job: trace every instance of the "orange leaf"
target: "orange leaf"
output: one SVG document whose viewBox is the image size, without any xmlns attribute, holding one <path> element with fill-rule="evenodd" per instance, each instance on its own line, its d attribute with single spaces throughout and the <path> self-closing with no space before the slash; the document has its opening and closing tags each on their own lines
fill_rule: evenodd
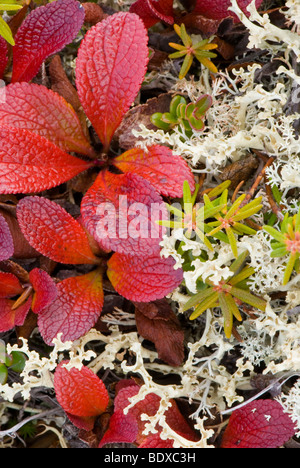
<svg viewBox="0 0 300 468">
<path fill-rule="evenodd" d="M 0 193 L 25 193 L 40 192 L 57 186 L 71 179 L 80 173 L 92 166 L 93 162 L 87 162 L 66 153 L 46 139 L 25 129 L 15 128 L 0 124 Z"/>
<path fill-rule="evenodd" d="M 62 361 L 56 368 L 54 376 L 54 387 L 57 399 L 59 403 L 66 412 L 68 416 L 78 427 L 89 431 L 93 428 L 96 417 L 103 413 L 107 408 L 109 401 L 109 395 L 103 382 L 88 368 L 84 366 L 80 369 L 73 367 L 68 370 L 65 366 L 68 361 Z"/>
<path fill-rule="evenodd" d="M 93 253 L 89 244 L 87 235 L 81 225 L 68 213 L 60 206 L 56 203 L 45 198 L 35 196 L 33 197 L 26 197 L 19 202 L 17 209 L 17 215 L 20 227 L 25 237 L 30 244 L 34 248 L 43 255 L 57 262 L 68 264 L 95 264 L 98 260 Z"/>
<path fill-rule="evenodd" d="M 125 152 L 113 160 L 114 165 L 124 172 L 132 172 L 141 176 L 150 182 L 153 187 L 160 193 L 165 196 L 182 198 L 183 194 L 183 184 L 186 179 L 189 183 L 192 193 L 195 187 L 195 183 L 193 175 L 187 163 L 179 156 L 173 153 L 169 148 L 158 145 L 149 146 L 146 151 L 140 148 L 134 148 Z"/>
<path fill-rule="evenodd" d="M 56 337 L 58 333 L 62 334 L 61 341 L 76 340 L 90 330 L 95 324 L 101 313 L 103 305 L 104 297 L 102 283 L 102 271 L 96 270 L 92 272 L 82 276 L 68 278 L 57 284 L 57 298 L 50 306 L 42 310 L 38 316 L 38 324 L 39 330 L 45 342 L 50 345 Z"/>
<path fill-rule="evenodd" d="M 79 119 L 73 108 L 61 96 L 42 85 L 23 83 L 12 84 L 7 86 L 5 92 L 5 101 L 1 103 L 0 112 L 0 123 L 9 126 L 25 129 L 46 138 L 64 151 L 73 151 L 81 154 L 90 155 L 93 151 L 83 132 Z"/>
</svg>

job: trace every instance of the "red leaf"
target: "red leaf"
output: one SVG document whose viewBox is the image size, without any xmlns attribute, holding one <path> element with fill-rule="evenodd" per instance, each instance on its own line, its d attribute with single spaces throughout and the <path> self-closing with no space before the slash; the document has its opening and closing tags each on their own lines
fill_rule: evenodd
<svg viewBox="0 0 300 468">
<path fill-rule="evenodd" d="M 16 326 L 22 326 L 28 313 L 30 309 L 31 303 L 31 296 L 26 302 L 14 310 L 12 308 L 15 301 L 4 298 L 0 299 L 0 332 L 4 332 L 12 329 Z"/>
<path fill-rule="evenodd" d="M 129 10 L 131 13 L 135 13 L 141 17 L 147 29 L 151 27 L 160 21 L 164 22 L 171 25 L 174 23 L 173 0 L 138 0 L 132 4 Z"/>
<path fill-rule="evenodd" d="M 206 0 L 204 3 L 203 0 L 196 0 L 196 4 L 193 13 L 198 14 L 214 19 L 221 20 L 225 18 L 230 16 L 234 18 L 235 22 L 239 22 L 237 15 L 227 9 L 231 6 L 231 0 Z M 247 10 L 248 5 L 251 3 L 251 0 L 238 0 L 237 2 L 242 11 L 248 16 L 249 14 Z M 258 8 L 261 4 L 263 0 L 256 0 L 256 7 Z"/>
<path fill-rule="evenodd" d="M 109 402 L 109 395 L 103 382 L 88 368 L 84 366 L 80 369 L 73 367 L 69 370 L 65 367 L 66 361 L 62 361 L 57 367 L 54 374 L 54 387 L 57 399 L 59 403 L 71 419 L 77 422 L 78 427 L 90 430 L 93 428 L 96 417 L 105 412 Z"/>
<path fill-rule="evenodd" d="M 75 340 L 82 336 L 94 326 L 100 315 L 102 310 L 104 298 L 102 283 L 102 272 L 96 270 L 85 275 L 66 279 L 57 284 L 57 290 L 58 292 L 56 300 L 48 307 L 42 310 L 38 315 L 38 324 L 39 330 L 46 343 L 50 345 L 56 337 L 58 333 L 62 333 L 61 341 Z"/>
<path fill-rule="evenodd" d="M 156 434 L 151 434 L 145 438 L 145 440 L 140 444 L 138 448 L 151 448 L 155 449 L 162 448 L 173 448 L 174 441 L 170 439 L 162 440 L 159 433 L 154 433 Z"/>
<path fill-rule="evenodd" d="M 113 135 L 137 95 L 145 75 L 148 61 L 147 33 L 140 18 L 133 14 L 121 12 L 111 16 L 97 24 L 88 31 L 83 40 L 80 47 L 76 64 L 76 81 L 78 93 L 82 104 L 87 116 L 95 129 L 106 151 L 110 144 Z"/>
<path fill-rule="evenodd" d="M 277 448 L 281 446 L 295 434 L 295 427 L 289 415 L 283 411 L 283 408 L 279 402 L 275 400 L 265 399 L 253 401 L 241 408 L 233 411 L 230 417 L 229 421 L 222 438 L 221 448 Z"/>
<path fill-rule="evenodd" d="M 22 81 L 29 82 L 38 72 L 42 64 L 46 58 L 62 49 L 74 39 L 79 31 L 83 23 L 85 14 L 82 5 L 78 2 L 74 0 L 58 0 L 43 6 L 39 7 L 32 11 L 26 18 L 19 29 L 15 37 L 15 45 L 13 49 L 13 67 L 12 82 Z"/>
<path fill-rule="evenodd" d="M 136 422 L 138 427 L 138 431 L 135 441 L 138 445 L 146 443 L 148 436 L 142 434 L 145 428 L 146 422 L 141 419 L 142 414 L 146 414 L 153 417 L 158 411 L 160 403 L 160 397 L 153 393 L 147 394 L 145 398 L 137 403 L 124 414 L 124 410 L 130 403 L 129 399 L 134 396 L 139 392 L 139 385 L 133 385 L 130 382 L 129 385 L 123 386 L 118 392 L 114 401 L 114 414 L 119 414 L 116 418 L 119 424 L 118 426 L 115 419 L 112 419 L 109 424 L 108 435 L 105 434 L 101 442 L 101 446 L 111 441 L 118 442 L 124 442 L 130 438 L 136 430 L 136 426 L 133 422 L 133 418 Z M 189 440 L 199 440 L 199 436 L 192 430 L 179 410 L 175 400 L 170 400 L 171 405 L 165 414 L 167 424 L 176 432 Z M 156 428 L 159 434 L 162 428 L 158 425 Z M 122 431 L 119 430 L 120 424 L 122 424 Z M 123 422 L 120 415 L 123 414 Z M 161 441 L 163 445 L 166 441 Z M 148 440 L 149 444 L 152 442 Z M 166 443 L 171 444 L 170 441 Z"/>
<path fill-rule="evenodd" d="M 134 416 L 130 414 L 124 416 L 123 411 L 115 411 L 111 417 L 109 423 L 109 427 L 101 440 L 98 448 L 102 448 L 104 445 L 116 443 L 129 443 L 134 444 L 136 440 L 138 433 L 138 425 L 136 420 Z"/>
<path fill-rule="evenodd" d="M 140 302 L 148 302 L 163 298 L 181 284 L 183 277 L 183 273 L 181 269 L 176 270 L 173 268 L 175 261 L 171 258 L 164 259 L 157 255 L 147 257 L 137 256 L 128 256 L 116 253 L 108 260 L 108 269 L 107 273 L 110 280 L 117 292 L 129 300 Z"/>
<path fill-rule="evenodd" d="M 137 175 L 131 173 L 123 174 L 114 174 L 107 171 L 102 171 L 83 199 L 81 207 L 83 222 L 87 230 L 95 239 L 105 251 L 113 250 L 120 253 L 149 255 L 160 252 L 159 244 L 166 229 L 156 224 L 157 219 L 167 219 L 167 212 L 163 200 L 148 181 Z"/>
<path fill-rule="evenodd" d="M 78 117 L 71 105 L 67 103 L 65 99 L 58 94 L 41 85 L 24 83 L 16 83 L 7 86 L 5 94 L 5 102 L 2 103 L 0 109 L 0 123 L 10 126 L 26 129 L 45 138 L 60 148 L 65 151 L 72 151 L 87 155 L 91 154 L 92 150 L 84 134 Z"/>
<path fill-rule="evenodd" d="M 29 273 L 29 278 L 31 283 L 34 290 L 34 293 L 31 308 L 33 312 L 38 313 L 48 306 L 56 299 L 57 295 L 57 289 L 56 285 L 53 280 L 46 272 L 40 269 L 36 268 Z"/>
<path fill-rule="evenodd" d="M 13 256 L 14 252 L 14 245 L 12 236 L 7 222 L 4 217 L 0 214 L 0 261 L 6 260 Z"/>
<path fill-rule="evenodd" d="M 33 197 L 26 197 L 21 200 L 17 207 L 17 215 L 20 227 L 25 237 L 30 244 L 34 248 L 43 255 L 57 262 L 68 264 L 94 264 L 99 261 L 94 255 L 89 244 L 87 235 L 81 225 L 68 213 L 61 206 L 54 202 L 45 198 L 35 196 Z"/>
<path fill-rule="evenodd" d="M 1 35 L 0 38 L 0 79 L 2 79 L 7 65 L 8 63 L 8 50 L 7 43 L 3 37 Z M 2 106 L 2 101 L 0 98 L 0 100 Z M 1 89 L 0 88 L 0 93 L 1 93 Z"/>
<path fill-rule="evenodd" d="M 10 273 L 6 273 L 0 272 L 0 298 L 6 298 L 13 297 L 22 293 L 23 289 L 21 284 L 17 277 L 14 274 Z"/>
<path fill-rule="evenodd" d="M 59 185 L 71 179 L 80 173 L 92 166 L 93 162 L 87 162 L 66 153 L 44 138 L 29 131 L 24 129 L 15 128 L 0 124 L 0 193 L 30 193 L 43 191 Z"/>
<path fill-rule="evenodd" d="M 135 303 L 135 313 L 136 323 L 139 335 L 145 339 L 153 342 L 158 353 L 158 357 L 167 363 L 171 366 L 178 366 L 182 364 L 184 357 L 184 332 L 176 315 L 166 300 L 162 299 L 149 303 Z"/>
<path fill-rule="evenodd" d="M 183 194 L 183 184 L 186 179 L 189 183 L 192 192 L 194 191 L 195 183 L 193 175 L 188 165 L 180 156 L 173 154 L 172 150 L 166 147 L 158 145 L 154 145 L 149 147 L 146 152 L 140 148 L 134 148 L 124 153 L 113 160 L 113 164 L 125 173 L 132 172 L 143 177 L 150 182 L 155 189 L 164 196 L 176 197 L 181 198 Z"/>
</svg>

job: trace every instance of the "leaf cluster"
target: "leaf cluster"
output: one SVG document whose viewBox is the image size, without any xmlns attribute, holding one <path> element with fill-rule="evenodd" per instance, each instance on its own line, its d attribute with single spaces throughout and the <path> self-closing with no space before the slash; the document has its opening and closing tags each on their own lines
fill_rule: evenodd
<svg viewBox="0 0 300 468">
<path fill-rule="evenodd" d="M 190 138 L 194 131 L 201 131 L 205 128 L 204 119 L 205 114 L 212 104 L 212 98 L 208 95 L 203 95 L 199 97 L 195 103 L 191 102 L 189 104 L 183 96 L 177 95 L 171 100 L 169 112 L 162 113 L 158 112 L 151 116 L 151 122 L 157 127 L 166 131 L 171 131 L 174 127 L 179 126 L 186 136 Z"/>
</svg>

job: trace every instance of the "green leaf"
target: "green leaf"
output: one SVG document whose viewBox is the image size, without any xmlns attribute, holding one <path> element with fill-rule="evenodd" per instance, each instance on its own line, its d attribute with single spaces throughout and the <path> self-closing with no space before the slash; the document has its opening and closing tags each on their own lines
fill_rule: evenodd
<svg viewBox="0 0 300 468">
<path fill-rule="evenodd" d="M 194 311 L 191 315 L 190 318 L 190 320 L 194 320 L 206 310 L 209 308 L 216 306 L 216 305 L 218 301 L 218 294 L 219 293 L 215 292 L 211 295 L 200 304 Z"/>
<path fill-rule="evenodd" d="M 181 67 L 181 69 L 179 75 L 179 79 L 183 79 L 185 77 L 192 65 L 193 59 L 192 55 L 186 55 L 186 56 Z"/>
<path fill-rule="evenodd" d="M 4 385 L 5 384 L 7 380 L 8 372 L 7 368 L 4 364 L 0 364 L 0 385 Z"/>
<path fill-rule="evenodd" d="M 232 330 L 233 320 L 233 316 L 231 310 L 230 305 L 227 301 L 227 297 L 226 297 L 225 293 L 219 293 L 218 298 L 219 296 L 219 302 L 222 312 L 224 319 L 224 331 L 227 338 L 230 338 Z"/>
<path fill-rule="evenodd" d="M 263 229 L 267 232 L 276 240 L 282 244 L 286 245 L 285 244 L 285 238 L 284 234 L 283 234 L 274 228 L 270 226 L 265 225 L 264 227 L 263 225 Z"/>
<path fill-rule="evenodd" d="M 23 371 L 27 359 L 25 354 L 19 351 L 12 351 L 11 356 L 12 354 L 12 363 L 9 367 L 10 369 L 15 371 L 16 372 L 20 373 Z"/>
<path fill-rule="evenodd" d="M 10 28 L 6 22 L 4 21 L 2 17 L 0 17 L 0 34 L 10 45 L 14 46 L 15 44 L 15 42 Z"/>
<path fill-rule="evenodd" d="M 292 274 L 293 269 L 297 258 L 297 254 L 290 254 L 290 255 L 286 268 L 283 280 L 283 285 L 286 285 L 288 282 Z"/>
<path fill-rule="evenodd" d="M 176 116 L 177 115 L 176 111 L 179 104 L 182 104 L 187 105 L 186 100 L 183 96 L 179 95 L 177 95 L 172 98 L 170 105 L 170 113 Z"/>
<path fill-rule="evenodd" d="M 260 310 L 265 311 L 266 305 L 266 301 L 256 296 L 255 296 L 248 291 L 244 290 L 240 290 L 242 289 L 236 287 L 232 287 L 231 290 L 231 294 L 235 297 L 252 306 Z"/>
<path fill-rule="evenodd" d="M 208 288 L 203 290 L 191 297 L 188 301 L 184 306 L 183 310 L 186 311 L 196 306 L 206 299 L 211 296 L 214 292 L 213 288 Z"/>
</svg>

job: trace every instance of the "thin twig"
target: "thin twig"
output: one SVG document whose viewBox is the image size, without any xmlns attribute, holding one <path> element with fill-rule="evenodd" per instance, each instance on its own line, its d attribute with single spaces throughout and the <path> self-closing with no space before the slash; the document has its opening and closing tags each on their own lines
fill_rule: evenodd
<svg viewBox="0 0 300 468">
<path fill-rule="evenodd" d="M 9 436 L 14 437 L 14 434 L 22 427 L 29 422 L 36 419 L 41 419 L 45 417 L 47 417 L 58 412 L 61 412 L 60 408 L 55 408 L 53 409 L 41 412 L 39 414 L 35 414 L 26 418 L 14 426 L 6 430 L 0 431 L 0 438 L 2 438 L 6 436 Z"/>
</svg>

